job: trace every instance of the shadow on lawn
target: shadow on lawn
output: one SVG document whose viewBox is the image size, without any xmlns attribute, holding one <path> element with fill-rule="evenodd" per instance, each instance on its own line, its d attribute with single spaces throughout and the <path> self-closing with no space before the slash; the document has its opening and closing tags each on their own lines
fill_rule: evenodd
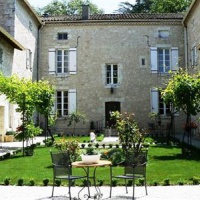
<svg viewBox="0 0 200 200">
<path fill-rule="evenodd" d="M 165 153 L 163 150 L 163 154 L 166 154 L 164 155 L 154 155 L 150 156 L 152 159 L 157 160 L 167 161 L 168 160 L 191 160 L 200 161 L 199 150 L 198 150 L 191 148 L 192 153 L 190 154 L 192 155 L 183 155 L 181 152 L 181 147 L 179 146 L 162 145 L 158 145 L 156 146 L 152 147 L 158 149 L 164 149 L 162 148 L 166 149 Z M 180 150 L 180 153 L 175 152 L 173 153 L 174 152 L 169 152 L 168 154 L 167 150 L 169 149 L 173 149 Z"/>
</svg>

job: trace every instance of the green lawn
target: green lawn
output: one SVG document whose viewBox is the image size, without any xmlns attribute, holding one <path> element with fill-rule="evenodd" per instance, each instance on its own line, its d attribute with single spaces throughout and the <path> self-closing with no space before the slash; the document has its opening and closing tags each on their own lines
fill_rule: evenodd
<svg viewBox="0 0 200 200">
<path fill-rule="evenodd" d="M 160 185 L 163 183 L 164 179 L 169 179 L 171 184 L 177 184 L 180 182 L 188 183 L 192 184 L 191 178 L 196 177 L 200 177 L 200 164 L 199 162 L 200 158 L 198 153 L 194 153 L 192 157 L 188 158 L 181 156 L 181 149 L 177 147 L 165 146 L 150 146 L 149 149 L 148 159 L 147 174 L 147 179 L 148 185 L 152 185 L 156 182 Z M 52 171 L 50 155 L 50 149 L 55 150 L 53 147 L 43 147 L 41 146 L 36 148 L 33 156 L 23 157 L 21 153 L 19 153 L 11 158 L 0 161 L 0 183 L 4 184 L 3 183 L 5 178 L 8 177 L 11 179 L 11 184 L 16 186 L 18 179 L 23 178 L 25 185 L 28 185 L 30 179 L 34 179 L 36 185 L 43 185 L 43 179 L 47 178 L 50 179 L 50 184 L 52 184 Z M 109 185 L 109 167 L 97 168 L 97 175 L 99 180 L 104 180 L 104 185 Z M 74 169 L 74 173 L 80 174 L 84 173 L 83 169 L 78 169 Z M 122 171 L 122 167 L 114 167 L 114 172 L 119 173 L 117 172 Z M 83 184 L 80 181 L 76 184 Z M 118 183 L 122 185 L 122 182 Z"/>
</svg>

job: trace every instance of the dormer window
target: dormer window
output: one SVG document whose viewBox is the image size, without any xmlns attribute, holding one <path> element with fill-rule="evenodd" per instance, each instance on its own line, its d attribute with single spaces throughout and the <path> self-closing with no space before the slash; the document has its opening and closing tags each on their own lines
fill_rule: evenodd
<svg viewBox="0 0 200 200">
<path fill-rule="evenodd" d="M 58 33 L 58 40 L 68 40 L 68 33 Z"/>
</svg>

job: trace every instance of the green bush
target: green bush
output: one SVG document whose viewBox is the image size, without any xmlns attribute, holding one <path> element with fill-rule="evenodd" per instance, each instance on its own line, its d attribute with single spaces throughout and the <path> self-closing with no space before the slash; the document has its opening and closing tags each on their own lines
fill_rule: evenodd
<svg viewBox="0 0 200 200">
<path fill-rule="evenodd" d="M 7 176 L 4 180 L 4 185 L 6 185 L 6 186 L 10 184 L 10 178 L 8 177 Z"/>
<path fill-rule="evenodd" d="M 23 178 L 19 178 L 18 180 L 18 184 L 16 185 L 20 186 L 23 186 L 24 182 Z"/>
<path fill-rule="evenodd" d="M 30 179 L 29 184 L 30 186 L 34 186 L 35 184 L 35 183 L 34 179 Z"/>
<path fill-rule="evenodd" d="M 163 184 L 163 186 L 169 186 L 170 185 L 170 181 L 169 178 L 165 178 L 167 179 L 164 179 Z"/>
<path fill-rule="evenodd" d="M 47 178 L 43 179 L 43 184 L 44 186 L 48 186 L 49 182 L 49 180 L 50 179 Z"/>
</svg>

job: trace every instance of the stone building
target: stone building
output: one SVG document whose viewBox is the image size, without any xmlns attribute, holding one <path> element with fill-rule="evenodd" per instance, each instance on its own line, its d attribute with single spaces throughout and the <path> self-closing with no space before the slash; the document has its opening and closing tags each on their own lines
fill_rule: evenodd
<svg viewBox="0 0 200 200">
<path fill-rule="evenodd" d="M 149 113 L 154 112 L 159 113 L 162 121 L 162 128 L 166 129 L 167 124 L 170 120 L 169 114 L 170 106 L 163 103 L 158 88 L 164 88 L 167 81 L 170 77 L 169 70 L 175 71 L 180 67 L 185 67 L 190 70 L 196 70 L 198 65 L 199 59 L 198 53 L 200 39 L 198 34 L 200 27 L 198 19 L 199 0 L 194 0 L 186 14 L 113 14 L 89 15 L 89 6 L 83 6 L 83 12 L 82 16 L 57 16 L 53 17 L 49 16 L 38 17 L 26 0 L 0 0 L 0 25 L 12 35 L 25 49 L 21 51 L 15 49 L 13 53 L 12 67 L 11 74 L 17 73 L 20 77 L 30 77 L 34 80 L 45 79 L 49 80 L 56 87 L 54 113 L 58 115 L 56 126 L 56 131 L 70 134 L 72 130 L 67 125 L 67 118 L 73 111 L 79 111 L 85 114 L 88 120 L 85 124 L 79 123 L 77 126 L 77 133 L 89 133 L 89 129 L 103 130 L 107 127 L 112 127 L 113 123 L 110 119 L 110 111 L 117 110 L 121 112 L 133 112 L 137 121 L 141 127 L 147 127 L 150 120 Z M 184 122 L 183 114 L 180 112 L 175 118 L 175 126 L 177 131 L 182 130 L 182 125 Z"/>
<path fill-rule="evenodd" d="M 0 0 L 0 70 L 4 75 L 9 76 L 16 74 L 20 77 L 31 78 L 29 79 L 38 80 L 38 60 L 37 56 L 38 52 L 39 30 L 42 24 L 40 20 L 26 0 Z M 17 126 L 21 125 L 20 114 L 16 112 L 16 105 L 11 104 L 6 100 L 4 96 L 0 96 L 0 134 L 4 134 L 8 131 L 12 130 L 15 131 Z"/>
<path fill-rule="evenodd" d="M 42 20 L 45 24 L 41 32 L 40 49 L 40 77 L 51 81 L 56 87 L 55 109 L 59 117 L 57 121 L 57 131 L 70 132 L 65 122 L 67 115 L 76 110 L 86 114 L 88 122 L 80 127 L 89 130 L 92 123 L 95 129 L 102 129 L 112 126 L 112 120 L 110 120 L 110 111 L 117 110 L 121 112 L 133 112 L 136 119 L 142 127 L 147 127 L 150 112 L 159 112 L 165 127 L 169 119 L 169 107 L 162 102 L 157 87 L 165 87 L 165 84 L 169 77 L 169 70 L 173 71 L 184 65 L 184 29 L 182 25 L 183 16 L 179 14 L 117 14 L 89 15 L 87 8 L 85 13 L 81 16 L 43 17 Z"/>
</svg>

